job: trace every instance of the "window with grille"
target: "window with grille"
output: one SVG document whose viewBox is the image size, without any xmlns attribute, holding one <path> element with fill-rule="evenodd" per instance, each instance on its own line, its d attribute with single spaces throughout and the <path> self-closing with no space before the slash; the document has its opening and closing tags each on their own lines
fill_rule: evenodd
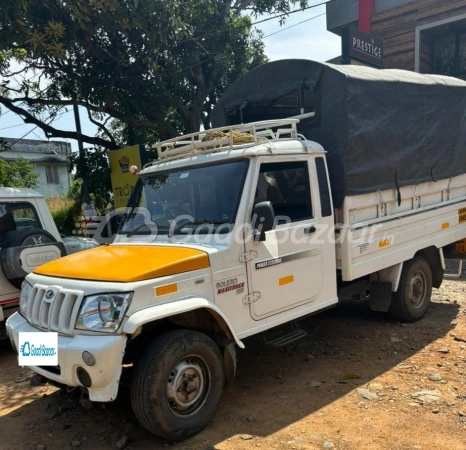
<svg viewBox="0 0 466 450">
<path fill-rule="evenodd" d="M 46 166 L 46 174 L 47 184 L 59 184 L 59 179 L 57 166 Z"/>
</svg>

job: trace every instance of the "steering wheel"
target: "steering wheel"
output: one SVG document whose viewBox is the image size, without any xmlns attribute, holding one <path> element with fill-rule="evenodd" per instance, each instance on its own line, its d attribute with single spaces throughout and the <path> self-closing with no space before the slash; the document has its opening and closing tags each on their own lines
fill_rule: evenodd
<svg viewBox="0 0 466 450">
<path fill-rule="evenodd" d="M 170 206 L 172 207 L 167 207 L 165 211 L 165 215 L 167 219 L 173 220 L 180 216 L 185 215 L 189 215 L 187 211 L 183 210 L 181 207 L 177 206 Z"/>
</svg>

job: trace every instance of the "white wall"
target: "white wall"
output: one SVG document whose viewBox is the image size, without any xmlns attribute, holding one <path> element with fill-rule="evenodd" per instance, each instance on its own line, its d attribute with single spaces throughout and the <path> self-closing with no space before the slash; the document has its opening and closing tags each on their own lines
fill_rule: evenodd
<svg viewBox="0 0 466 450">
<path fill-rule="evenodd" d="M 1 157 L 8 161 L 14 161 L 21 157 L 34 165 L 35 171 L 39 176 L 38 180 L 39 184 L 38 191 L 47 198 L 59 196 L 68 193 L 71 180 L 71 176 L 68 172 L 69 162 L 69 158 L 71 154 L 71 146 L 68 142 L 60 141 L 44 141 L 25 139 L 1 138 L 10 146 L 10 150 L 1 153 Z M 48 184 L 46 174 L 46 166 L 56 166 L 58 174 L 58 184 Z"/>
<path fill-rule="evenodd" d="M 35 165 L 35 171 L 39 176 L 39 186 L 37 190 L 43 195 L 47 198 L 63 195 L 68 193 L 70 185 L 71 177 L 68 171 L 68 167 L 65 165 L 56 165 L 58 173 L 59 184 L 48 184 L 47 181 L 45 165 Z"/>
</svg>

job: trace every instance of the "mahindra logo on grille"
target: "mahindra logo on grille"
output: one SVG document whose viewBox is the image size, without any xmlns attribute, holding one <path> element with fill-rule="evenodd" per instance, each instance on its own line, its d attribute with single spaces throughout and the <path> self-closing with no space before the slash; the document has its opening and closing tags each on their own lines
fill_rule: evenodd
<svg viewBox="0 0 466 450">
<path fill-rule="evenodd" d="M 49 300 L 52 299 L 55 293 L 53 290 L 47 290 L 45 294 L 45 298 Z"/>
</svg>

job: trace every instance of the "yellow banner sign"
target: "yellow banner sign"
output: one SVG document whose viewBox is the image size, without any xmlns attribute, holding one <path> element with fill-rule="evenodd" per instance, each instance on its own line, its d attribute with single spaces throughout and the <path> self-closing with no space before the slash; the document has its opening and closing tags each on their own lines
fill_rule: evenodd
<svg viewBox="0 0 466 450">
<path fill-rule="evenodd" d="M 112 188 L 114 197 L 115 207 L 119 208 L 127 206 L 128 201 L 137 179 L 137 176 L 131 173 L 130 170 L 131 166 L 137 166 L 139 171 L 141 168 L 141 154 L 139 145 L 116 150 L 107 151 L 110 167 Z"/>
</svg>

